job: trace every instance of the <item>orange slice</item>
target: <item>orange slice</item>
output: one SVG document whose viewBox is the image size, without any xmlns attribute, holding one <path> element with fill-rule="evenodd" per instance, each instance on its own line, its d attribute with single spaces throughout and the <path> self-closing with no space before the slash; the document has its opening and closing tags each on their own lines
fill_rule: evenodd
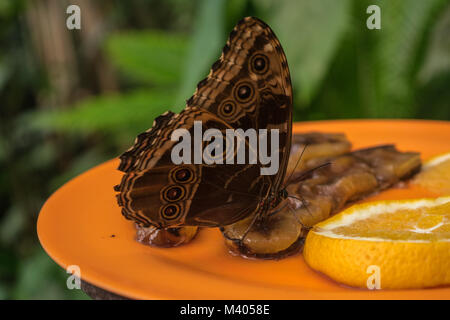
<svg viewBox="0 0 450 320">
<path fill-rule="evenodd" d="M 341 283 L 352 286 L 371 289 L 378 288 L 386 289 L 419 288 L 450 284 L 450 197 L 442 197 L 434 199 L 426 199 L 372 202 L 353 206 L 327 220 L 317 224 L 309 233 L 306 240 L 303 254 L 308 265 Z"/>
<path fill-rule="evenodd" d="M 439 195 L 450 195 L 450 152 L 449 152 L 432 158 L 425 162 L 423 166 L 422 170 L 416 177 L 412 182 Z"/>
</svg>

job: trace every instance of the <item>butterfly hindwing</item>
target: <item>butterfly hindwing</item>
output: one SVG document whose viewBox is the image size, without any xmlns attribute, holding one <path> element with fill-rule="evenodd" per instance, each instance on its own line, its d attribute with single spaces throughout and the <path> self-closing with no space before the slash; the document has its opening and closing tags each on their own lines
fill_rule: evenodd
<svg viewBox="0 0 450 320">
<path fill-rule="evenodd" d="M 177 128 L 189 132 L 190 145 L 194 146 L 194 122 L 201 122 L 203 132 L 212 127 L 224 133 L 230 127 L 227 123 L 208 111 L 192 107 L 188 107 L 179 114 L 172 114 L 157 119 L 153 128 L 160 128 L 155 131 L 149 130 L 146 135 L 142 135 L 136 139 L 135 145 L 122 155 L 120 169 L 125 172 L 121 182 L 116 188 L 117 193 L 117 200 L 125 217 L 133 220 L 143 226 L 156 225 L 162 227 L 176 225 L 222 226 L 239 220 L 255 210 L 259 204 L 259 198 L 256 196 L 265 180 L 253 180 L 253 176 L 257 176 L 258 165 L 252 164 L 238 164 L 232 165 L 222 164 L 184 164 L 174 165 L 172 158 L 173 146 L 179 141 L 172 141 L 170 136 Z M 194 163 L 194 155 L 191 154 L 189 163 Z"/>
</svg>

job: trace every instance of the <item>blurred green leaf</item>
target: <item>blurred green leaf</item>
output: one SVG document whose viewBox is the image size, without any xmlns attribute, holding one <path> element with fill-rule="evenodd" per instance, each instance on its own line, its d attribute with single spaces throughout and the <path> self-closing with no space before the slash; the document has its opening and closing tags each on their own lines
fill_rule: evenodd
<svg viewBox="0 0 450 320">
<path fill-rule="evenodd" d="M 378 34 L 375 50 L 375 83 L 376 93 L 372 100 L 367 101 L 372 105 L 369 111 L 371 117 L 410 117 L 414 114 L 413 89 L 411 78 L 411 74 L 415 67 L 416 57 L 419 51 L 422 38 L 428 26 L 431 13 L 442 4 L 443 0 L 411 0 L 407 1 L 397 0 L 380 0 L 378 4 L 381 8 L 381 29 Z"/>
<path fill-rule="evenodd" d="M 81 174 L 94 166 L 99 164 L 109 159 L 105 154 L 100 148 L 94 148 L 84 152 L 79 155 L 73 159 L 70 165 L 64 172 L 53 179 L 49 183 L 49 189 L 52 193 L 59 187 L 73 178 Z"/>
<path fill-rule="evenodd" d="M 38 299 L 38 300 L 67 298 L 76 299 L 89 299 L 81 290 L 70 290 L 64 285 L 67 277 L 63 270 L 52 261 L 43 250 L 39 248 L 30 256 L 22 262 L 19 271 L 19 277 L 13 295 L 12 299 Z"/>
<path fill-rule="evenodd" d="M 318 118 L 322 119 L 337 118 L 352 118 L 359 117 L 372 118 L 417 117 L 417 106 L 423 100 L 416 97 L 421 91 L 416 88 L 415 74 L 418 69 L 417 65 L 421 62 L 421 53 L 426 42 L 422 39 L 427 36 L 427 31 L 434 22 L 433 17 L 435 12 L 442 4 L 442 0 L 436 0 L 427 2 L 411 1 L 408 5 L 403 1 L 396 0 L 378 3 L 381 9 L 381 30 L 368 30 L 365 25 L 367 17 L 366 8 L 373 3 L 369 0 L 353 1 L 352 20 L 351 27 L 340 43 L 339 49 L 328 69 L 326 77 L 317 98 L 312 102 L 310 110 L 307 114 L 308 118 Z M 430 113 L 426 118 L 433 117 Z"/>
<path fill-rule="evenodd" d="M 161 31 L 151 30 L 153 31 L 132 31 L 116 33 L 112 34 L 106 41 L 106 51 L 112 62 L 126 75 L 145 84 L 157 84 L 161 85 L 178 84 L 182 75 L 181 73 L 187 50 L 187 40 L 184 36 Z"/>
<path fill-rule="evenodd" d="M 7 147 L 5 139 L 0 135 L 0 163 L 6 157 L 7 153 Z"/>
<path fill-rule="evenodd" d="M 418 102 L 419 108 L 416 116 L 420 118 L 441 120 L 445 119 L 450 121 L 450 72 L 435 75 L 419 92 Z"/>
<path fill-rule="evenodd" d="M 185 101 L 191 97 L 194 92 L 198 82 L 207 76 L 208 70 L 216 59 L 220 56 L 221 49 L 225 43 L 224 28 L 225 21 L 224 12 L 225 0 L 202 0 L 200 6 L 198 15 L 195 20 L 195 25 L 188 56 L 185 64 L 180 91 L 176 103 L 177 108 L 181 108 L 185 106 Z"/>
<path fill-rule="evenodd" d="M 241 20 L 244 17 L 249 15 L 248 11 L 252 6 L 251 0 L 227 0 L 225 4 L 225 13 L 226 11 L 224 22 L 224 30 L 226 33 L 231 32 L 237 22 Z M 258 4 L 262 4 L 259 1 L 258 1 Z M 255 16 L 254 13 L 250 15 Z"/>
<path fill-rule="evenodd" d="M 47 140 L 43 142 L 43 143 L 29 147 L 29 153 L 24 161 L 30 161 L 33 163 L 28 163 L 29 170 L 37 170 L 47 168 L 52 165 L 57 157 L 58 153 L 57 147 L 51 141 Z"/>
<path fill-rule="evenodd" d="M 3 19 L 10 18 L 14 16 L 15 13 L 16 15 L 18 11 L 24 8 L 24 4 L 25 4 L 23 0 L 3 0 L 1 1 L 0 2 L 0 17 Z"/>
<path fill-rule="evenodd" d="M 355 48 L 356 46 L 355 42 L 361 42 L 357 35 L 349 32 L 341 42 L 337 53 L 329 67 L 326 75 L 320 89 L 315 97 L 306 110 L 300 110 L 293 114 L 298 121 L 311 120 L 338 119 L 359 118 L 364 117 L 364 101 L 360 100 L 361 96 L 361 92 L 365 87 L 364 82 L 358 78 L 360 71 L 356 52 Z"/>
<path fill-rule="evenodd" d="M 0 283 L 4 283 L 6 285 L 7 282 L 12 279 L 15 272 L 16 272 L 19 261 L 17 261 L 15 253 L 11 248 L 10 246 L 5 247 L 1 242 L 0 245 Z"/>
<path fill-rule="evenodd" d="M 418 78 L 421 83 L 425 83 L 431 80 L 432 78 L 445 72 L 450 72 L 450 2 L 442 13 L 439 18 L 432 31 L 428 48 L 426 53 L 426 57 L 418 76 Z"/>
<path fill-rule="evenodd" d="M 0 59 L 0 91 L 6 85 L 7 81 L 11 74 L 11 68 L 10 66 L 5 59 Z"/>
<path fill-rule="evenodd" d="M 288 60 L 295 93 L 294 97 L 300 105 L 308 104 L 314 97 L 328 69 L 329 64 L 343 35 L 350 23 L 350 0 L 342 0 L 338 1 L 332 0 L 310 1 L 286 0 L 274 0 L 265 14 L 267 21 L 279 38 L 283 46 Z"/>
<path fill-rule="evenodd" d="M 13 204 L 7 211 L 1 220 L 0 227 L 0 241 L 4 244 L 9 245 L 13 243 L 13 241 L 17 241 L 17 236 L 19 236 L 25 225 L 26 216 L 22 209 L 16 204 Z"/>
<path fill-rule="evenodd" d="M 8 296 L 9 288 L 6 286 L 0 283 L 0 300 L 6 300 Z"/>
<path fill-rule="evenodd" d="M 152 89 L 141 89 L 127 93 L 98 96 L 87 99 L 75 105 L 71 109 L 59 110 L 44 110 L 32 113 L 27 115 L 27 119 L 30 125 L 36 129 L 49 130 L 49 129 L 56 130 L 63 132 L 79 132 L 85 134 L 99 132 L 109 134 L 115 134 L 125 132 L 135 135 L 143 131 L 152 126 L 153 119 L 168 110 L 170 110 L 173 102 L 173 95 L 167 91 Z"/>
</svg>

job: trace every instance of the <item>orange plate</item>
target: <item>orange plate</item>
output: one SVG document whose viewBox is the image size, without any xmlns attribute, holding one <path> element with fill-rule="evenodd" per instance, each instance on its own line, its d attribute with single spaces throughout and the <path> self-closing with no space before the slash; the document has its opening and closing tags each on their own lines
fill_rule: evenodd
<svg viewBox="0 0 450 320">
<path fill-rule="evenodd" d="M 372 291 L 345 287 L 310 269 L 305 263 L 301 253 L 279 261 L 267 261 L 251 260 L 229 255 L 219 229 L 203 229 L 191 243 L 177 248 L 161 249 L 142 245 L 135 241 L 135 230 L 132 223 L 123 218 L 117 205 L 113 188 L 121 179 L 121 173 L 117 170 L 118 160 L 114 159 L 96 167 L 79 176 L 63 186 L 50 197 L 41 210 L 37 226 L 40 242 L 51 258 L 64 268 L 70 265 L 79 265 L 81 272 L 81 278 L 95 285 L 115 293 L 132 298 L 149 299 L 363 299 L 450 299 L 450 287 L 419 290 L 390 291 L 386 290 Z M 403 120 L 349 120 L 345 121 L 328 121 L 295 123 L 294 132 L 316 131 L 329 132 L 345 132 L 355 148 L 394 142 L 401 151 L 421 151 L 423 160 L 450 150 L 450 122 Z M 391 189 L 370 199 L 396 199 L 433 196 L 424 190 L 410 189 Z"/>
</svg>

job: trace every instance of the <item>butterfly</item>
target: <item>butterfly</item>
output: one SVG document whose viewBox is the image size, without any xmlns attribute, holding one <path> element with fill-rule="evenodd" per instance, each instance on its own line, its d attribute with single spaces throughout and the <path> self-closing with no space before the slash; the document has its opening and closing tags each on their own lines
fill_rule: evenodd
<svg viewBox="0 0 450 320">
<path fill-rule="evenodd" d="M 118 203 L 124 216 L 141 226 L 163 228 L 185 226 L 219 227 L 229 225 L 250 216 L 263 217 L 288 196 L 282 185 L 285 178 L 291 145 L 292 117 L 292 86 L 286 57 L 279 41 L 269 26 L 258 18 L 247 17 L 238 22 L 230 34 L 219 59 L 213 65 L 207 77 L 198 83 L 195 93 L 187 101 L 185 109 L 178 114 L 167 112 L 156 118 L 151 128 L 137 136 L 133 146 L 121 155 L 118 169 L 124 173 L 120 184 L 114 187 Z M 228 129 L 279 129 L 278 153 L 280 161 L 279 170 L 274 175 L 260 175 L 262 163 L 227 164 L 173 164 L 171 152 L 176 142 L 170 138 L 175 129 L 184 129 L 192 133 L 195 121 L 201 121 L 203 129 L 215 128 L 223 132 Z"/>
</svg>

